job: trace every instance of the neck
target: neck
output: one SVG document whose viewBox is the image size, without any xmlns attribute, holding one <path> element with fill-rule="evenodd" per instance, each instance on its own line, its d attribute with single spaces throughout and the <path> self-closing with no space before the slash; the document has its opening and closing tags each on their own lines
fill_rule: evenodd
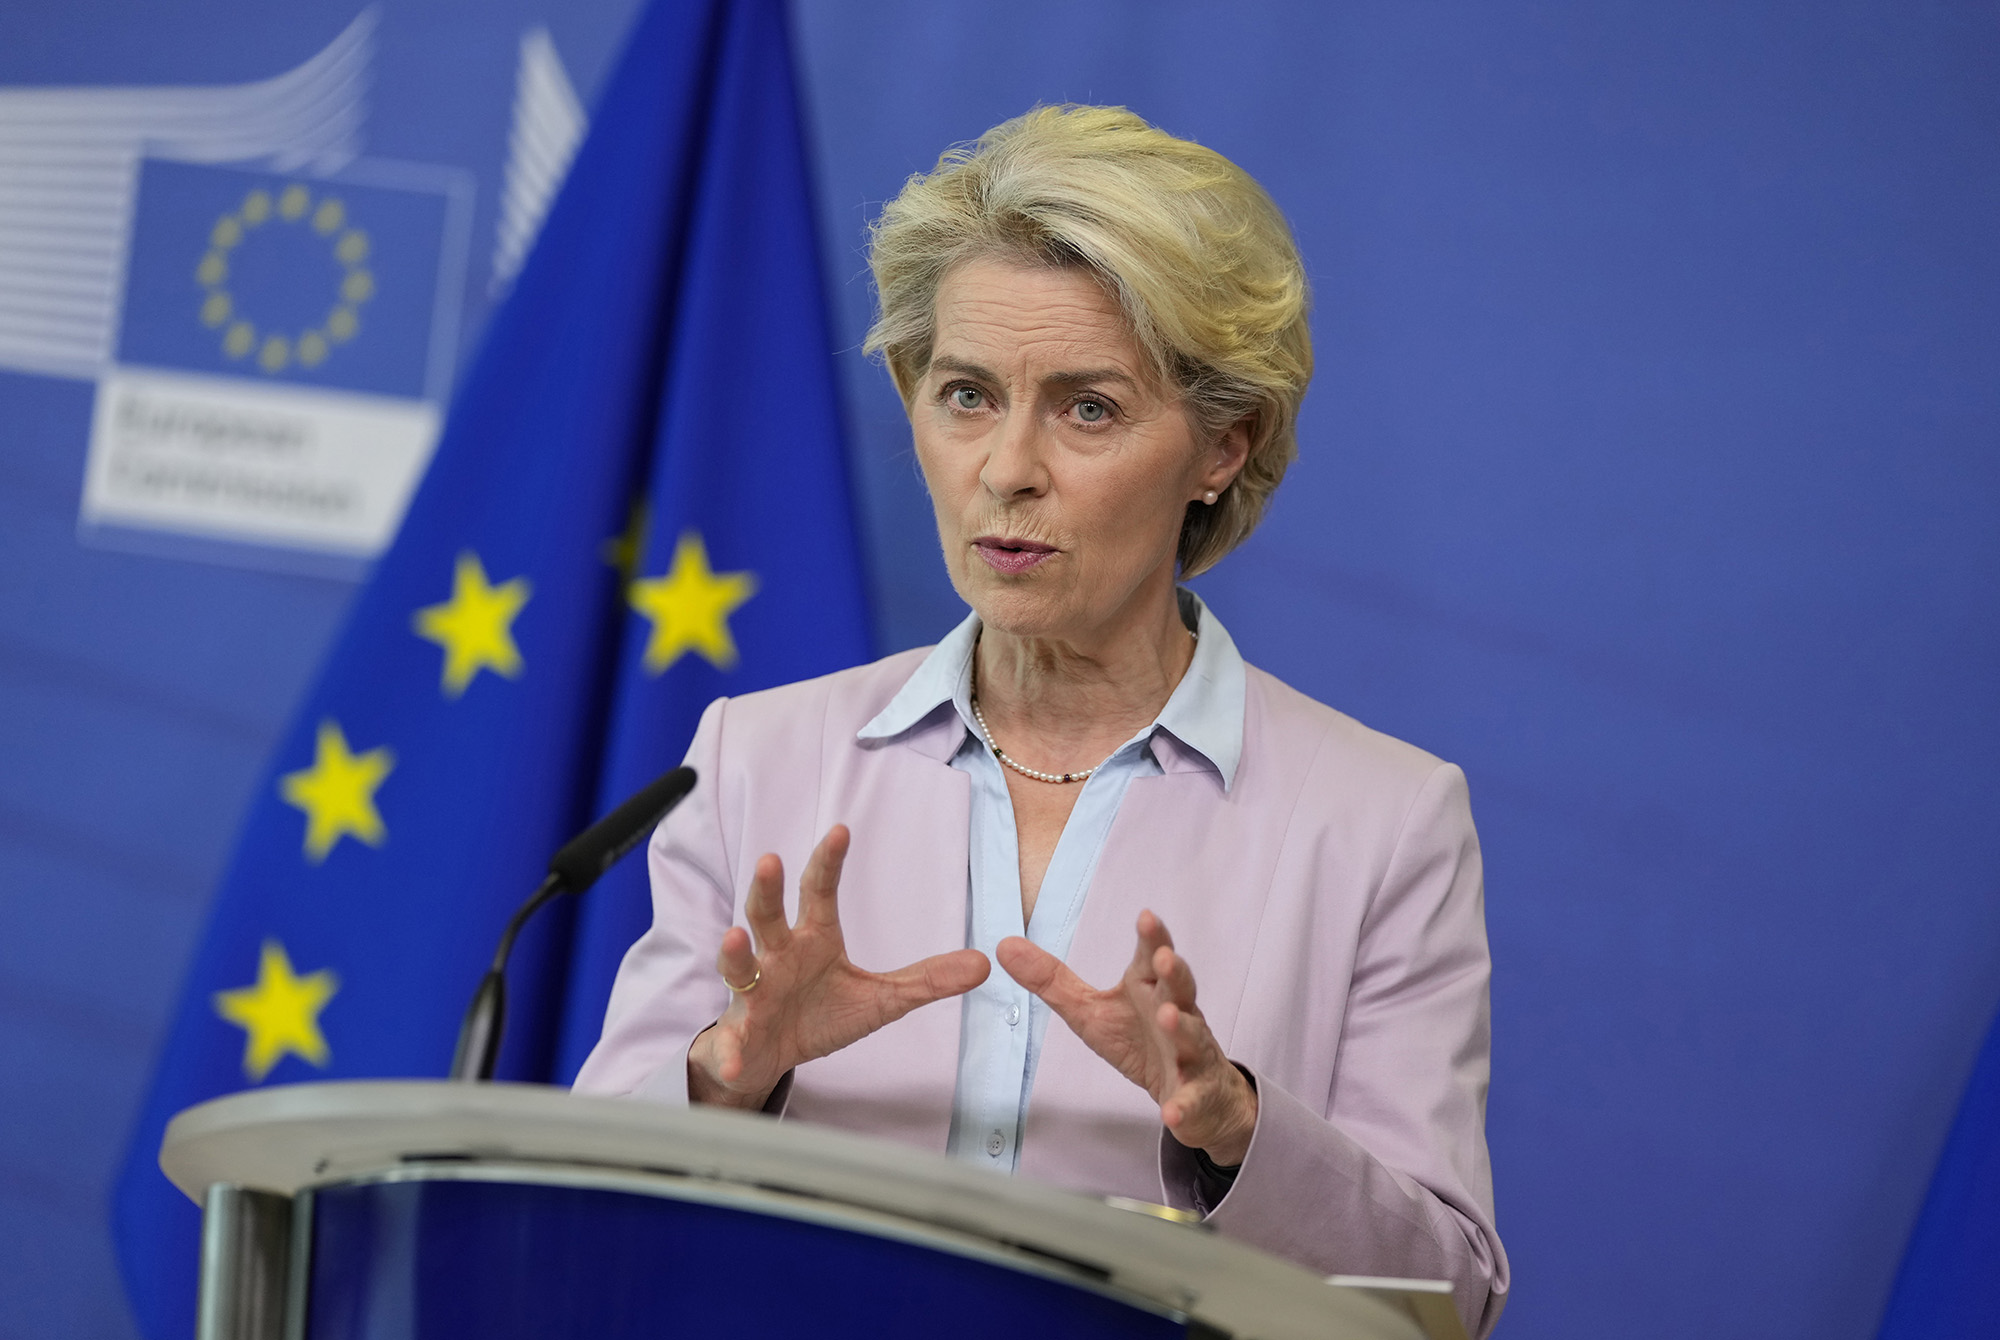
<svg viewBox="0 0 2000 1340">
<path fill-rule="evenodd" d="M 1035 768 L 1058 772 L 1090 768 L 1155 719 L 1191 664 L 1195 641 L 1180 619 L 1177 596 L 1169 583 L 1162 599 L 1151 600 L 1110 624 L 1082 635 L 1048 636 L 1021 635 L 984 627 L 975 652 L 975 687 L 985 720 L 1008 754 Z"/>
</svg>

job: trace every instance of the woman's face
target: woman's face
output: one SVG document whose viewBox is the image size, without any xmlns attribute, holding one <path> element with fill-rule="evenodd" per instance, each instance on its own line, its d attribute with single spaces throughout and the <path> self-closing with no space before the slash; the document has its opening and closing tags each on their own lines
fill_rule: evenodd
<svg viewBox="0 0 2000 1340">
<path fill-rule="evenodd" d="M 1089 640 L 1169 597 L 1184 507 L 1232 480 L 1247 450 L 1247 429 L 1237 428 L 1217 443 L 1199 447 L 1180 396 L 1156 381 L 1115 300 L 1087 273 L 982 258 L 950 270 L 937 293 L 933 360 L 914 397 L 911 414 L 916 450 L 931 494 L 947 567 L 956 590 L 990 627 L 1020 636 Z"/>
</svg>

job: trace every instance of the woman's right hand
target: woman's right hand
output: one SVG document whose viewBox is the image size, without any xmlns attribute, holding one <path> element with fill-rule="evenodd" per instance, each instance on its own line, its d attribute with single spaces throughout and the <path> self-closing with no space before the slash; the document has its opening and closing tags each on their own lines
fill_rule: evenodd
<svg viewBox="0 0 2000 1340">
<path fill-rule="evenodd" d="M 940 954 L 884 975 L 860 970 L 847 957 L 837 909 L 837 887 L 851 835 L 844 825 L 835 825 L 815 848 L 801 877 L 798 921 L 789 925 L 785 918 L 782 863 L 775 854 L 764 854 L 757 863 L 744 908 L 750 930 L 732 926 L 724 935 L 716 967 L 733 996 L 723 1016 L 695 1039 L 688 1052 L 688 1093 L 691 1102 L 761 1109 L 783 1076 L 797 1065 L 842 1049 L 921 1006 L 969 991 L 985 980 L 991 968 L 985 955 L 969 948 Z"/>
</svg>

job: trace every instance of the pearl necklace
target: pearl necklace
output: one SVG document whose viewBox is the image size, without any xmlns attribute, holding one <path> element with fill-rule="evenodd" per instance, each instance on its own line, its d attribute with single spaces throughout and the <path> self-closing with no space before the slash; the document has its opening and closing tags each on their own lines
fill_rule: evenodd
<svg viewBox="0 0 2000 1340">
<path fill-rule="evenodd" d="M 975 643 L 973 666 L 973 683 L 970 702 L 975 718 L 989 747 L 1000 762 L 1010 769 L 1034 780 L 1054 784 L 1065 784 L 1085 781 L 1103 766 L 1103 761 L 1089 769 L 1053 774 L 1030 768 L 1014 760 L 997 744 L 980 708 L 976 690 L 977 648 Z M 1198 643 L 1198 632 L 1190 630 L 1191 637 Z"/>
<path fill-rule="evenodd" d="M 1085 781 L 1104 764 L 1072 773 L 1052 774 L 1029 768 L 1013 759 L 998 745 L 985 721 L 975 695 L 971 701 L 974 714 L 987 743 L 998 760 L 1008 768 L 1037 781 L 1059 784 Z"/>
</svg>

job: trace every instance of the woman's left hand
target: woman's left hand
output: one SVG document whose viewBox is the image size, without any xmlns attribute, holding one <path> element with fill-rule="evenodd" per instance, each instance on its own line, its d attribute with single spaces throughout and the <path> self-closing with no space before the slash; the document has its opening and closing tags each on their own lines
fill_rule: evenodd
<svg viewBox="0 0 2000 1340">
<path fill-rule="evenodd" d="M 1162 1122 L 1182 1145 L 1203 1150 L 1218 1165 L 1233 1166 L 1242 1163 L 1256 1125 L 1258 1106 L 1254 1087 L 1224 1054 L 1197 1007 L 1194 977 L 1185 959 L 1176 952 L 1166 926 L 1148 910 L 1137 919 L 1137 952 L 1118 983 L 1104 990 L 1093 989 L 1060 960 L 1021 936 L 1004 938 L 996 948 L 1000 965 L 1019 983 L 1046 1003 L 1091 1049 L 1149 1094 L 1160 1107 Z"/>
</svg>

